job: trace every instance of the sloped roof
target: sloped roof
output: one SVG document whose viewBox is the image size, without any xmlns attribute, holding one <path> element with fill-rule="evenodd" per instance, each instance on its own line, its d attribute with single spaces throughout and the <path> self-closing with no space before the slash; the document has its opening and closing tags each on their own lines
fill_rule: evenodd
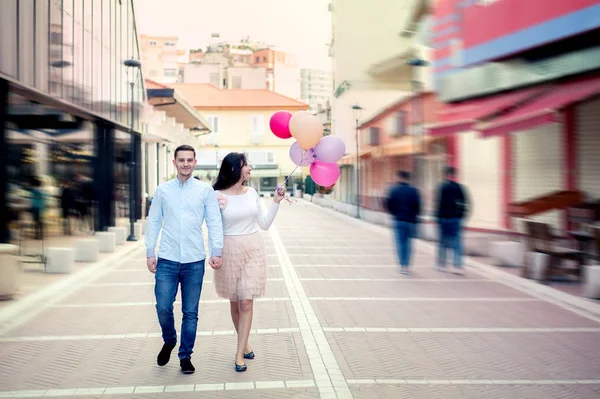
<svg viewBox="0 0 600 399">
<path fill-rule="evenodd" d="M 308 109 L 308 105 L 299 101 L 265 89 L 261 90 L 243 89 L 219 89 L 211 84 L 203 83 L 180 83 L 167 86 L 173 88 L 186 99 L 189 104 L 198 109 L 283 109 L 304 110 Z"/>
</svg>

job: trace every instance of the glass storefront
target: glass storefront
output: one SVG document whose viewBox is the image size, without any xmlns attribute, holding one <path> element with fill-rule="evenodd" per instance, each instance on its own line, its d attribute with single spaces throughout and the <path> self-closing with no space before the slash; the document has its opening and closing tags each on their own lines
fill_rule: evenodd
<svg viewBox="0 0 600 399">
<path fill-rule="evenodd" d="M 135 80 L 134 102 L 140 104 L 144 99 L 141 72 L 132 78 L 122 62 L 128 59 L 140 59 L 138 41 L 135 25 L 132 0 L 2 0 L 2 12 L 0 16 L 0 72 L 20 82 L 114 121 L 129 126 L 131 122 L 130 110 L 131 98 L 129 80 Z M 135 130 L 140 132 L 139 120 L 135 120 Z"/>
<path fill-rule="evenodd" d="M 31 214 L 31 194 L 38 188 L 45 193 L 46 203 L 41 217 L 47 234 L 61 234 L 67 232 L 62 223 L 64 211 L 64 193 L 74 189 L 79 194 L 71 201 L 76 215 L 86 214 L 84 229 L 94 230 L 94 220 L 101 220 L 102 228 L 114 223 L 116 218 L 129 216 L 131 143 L 130 126 L 139 134 L 145 129 L 139 117 L 145 98 L 142 72 L 122 65 L 126 59 L 140 59 L 133 0 L 3 0 L 0 16 L 0 80 L 9 82 L 7 95 L 3 95 L 0 102 L 8 102 L 2 115 L 3 125 L 0 130 L 8 155 L 0 164 L 0 168 L 6 171 L 6 185 L 1 188 L 7 194 L 2 200 L 12 211 L 9 220 L 0 219 L 0 225 L 15 227 L 15 218 L 36 219 L 37 215 Z M 136 168 L 141 170 L 139 136 L 135 148 Z M 108 202 L 108 206 L 101 204 L 103 215 L 95 219 L 99 202 Z M 7 241 L 4 229 L 0 241 Z M 140 201 L 138 192 L 136 208 Z M 136 181 L 137 190 L 141 181 Z"/>
</svg>

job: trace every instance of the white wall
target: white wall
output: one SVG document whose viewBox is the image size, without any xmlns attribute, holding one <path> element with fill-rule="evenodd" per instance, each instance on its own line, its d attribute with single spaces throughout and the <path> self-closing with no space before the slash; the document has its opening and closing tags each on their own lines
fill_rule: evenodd
<svg viewBox="0 0 600 399">
<path fill-rule="evenodd" d="M 565 152 L 562 143 L 562 124 L 551 124 L 513 134 L 513 201 L 522 201 L 563 189 L 564 185 L 563 170 Z M 550 224 L 559 229 L 563 223 L 560 218 L 562 211 L 551 211 L 532 216 L 532 219 Z M 517 223 L 516 228 L 523 232 L 523 227 Z"/>
<path fill-rule="evenodd" d="M 219 88 L 223 88 L 223 82 L 224 74 L 223 67 L 219 64 L 200 64 L 190 63 L 183 66 L 183 83 L 210 83 Z M 218 74 L 218 81 L 211 80 L 211 74 Z"/>
<path fill-rule="evenodd" d="M 399 34 L 409 16 L 410 11 L 418 0 L 372 0 L 368 1 L 360 0 L 332 0 L 333 41 L 333 64 L 334 78 L 337 84 L 344 80 L 359 79 L 371 79 L 367 72 L 373 64 L 384 60 L 400 52 L 403 47 L 403 39 Z"/>
<path fill-rule="evenodd" d="M 267 87 L 266 79 L 267 75 L 266 68 L 244 67 L 229 67 L 227 70 L 227 84 L 229 89 L 234 89 L 234 77 L 240 77 L 241 81 L 241 85 L 240 89 L 266 89 Z"/>
<path fill-rule="evenodd" d="M 273 82 L 274 86 L 273 91 L 277 93 L 297 100 L 301 100 L 301 84 L 300 69 L 296 67 L 290 67 L 283 65 L 276 64 L 273 69 Z"/>
<path fill-rule="evenodd" d="M 473 206 L 471 216 L 468 222 L 469 227 L 492 229 L 503 229 L 502 188 L 501 139 L 493 137 L 485 139 L 479 138 L 476 132 L 466 132 L 457 134 L 459 141 L 459 157 L 458 170 L 461 183 L 465 185 L 469 192 Z"/>
</svg>

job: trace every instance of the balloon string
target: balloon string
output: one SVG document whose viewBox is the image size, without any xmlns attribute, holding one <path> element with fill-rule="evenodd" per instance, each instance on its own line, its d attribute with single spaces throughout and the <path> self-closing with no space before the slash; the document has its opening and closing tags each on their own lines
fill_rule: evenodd
<svg viewBox="0 0 600 399">
<path fill-rule="evenodd" d="M 278 188 L 284 188 L 288 180 L 300 166 L 304 160 L 304 156 L 309 152 L 305 151 L 302 155 L 300 161 L 292 171 L 286 178 L 281 185 L 278 186 Z M 286 195 L 283 199 L 284 200 L 290 204 L 290 205 L 296 202 L 297 201 L 293 200 Z"/>
</svg>

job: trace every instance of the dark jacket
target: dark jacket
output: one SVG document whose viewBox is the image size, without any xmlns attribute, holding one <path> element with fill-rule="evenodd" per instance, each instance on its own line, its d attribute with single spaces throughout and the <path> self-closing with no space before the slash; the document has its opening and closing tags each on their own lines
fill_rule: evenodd
<svg viewBox="0 0 600 399">
<path fill-rule="evenodd" d="M 386 200 L 385 205 L 387 210 L 395 219 L 395 220 L 413 223 L 417 223 L 421 210 L 421 202 L 418 190 L 414 187 L 406 183 L 400 183 L 391 189 Z"/>
<path fill-rule="evenodd" d="M 76 193 L 74 189 L 70 187 L 64 187 L 62 191 L 60 202 L 61 204 L 61 208 L 64 210 L 70 210 L 75 208 L 76 204 Z"/>
<path fill-rule="evenodd" d="M 439 219 L 459 218 L 463 218 L 467 216 L 469 210 L 470 204 L 469 198 L 464 189 L 459 183 L 452 181 L 446 181 L 438 187 L 437 194 L 437 204 L 435 216 Z"/>
</svg>

